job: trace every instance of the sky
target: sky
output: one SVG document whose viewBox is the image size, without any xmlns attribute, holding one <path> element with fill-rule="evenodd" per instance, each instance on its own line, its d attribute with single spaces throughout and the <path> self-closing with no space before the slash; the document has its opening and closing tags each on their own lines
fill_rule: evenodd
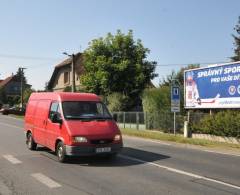
<svg viewBox="0 0 240 195">
<path fill-rule="evenodd" d="M 43 0 L 39 1 L 29 0 L 0 0 L 0 79 L 4 79 L 17 71 L 18 67 L 26 67 L 25 73 L 28 81 L 36 90 L 44 88 L 45 84 L 50 78 L 54 70 L 54 66 L 66 58 L 62 53 L 67 52 L 70 54 L 84 51 L 88 47 L 88 43 L 93 39 L 106 36 L 107 32 L 115 33 L 119 28 L 122 32 L 127 33 L 129 29 L 133 30 L 135 39 L 141 39 L 145 47 L 149 48 L 151 51 L 147 59 L 153 61 L 157 61 L 158 65 L 156 69 L 158 76 L 152 82 L 157 86 L 162 78 L 171 73 L 172 70 L 176 71 L 188 64 L 195 63 L 201 63 L 203 67 L 210 63 L 210 64 L 230 61 L 229 57 L 233 56 L 233 48 L 234 48 L 232 35 L 236 24 L 240 15 L 240 0 L 194 0 Z"/>
</svg>

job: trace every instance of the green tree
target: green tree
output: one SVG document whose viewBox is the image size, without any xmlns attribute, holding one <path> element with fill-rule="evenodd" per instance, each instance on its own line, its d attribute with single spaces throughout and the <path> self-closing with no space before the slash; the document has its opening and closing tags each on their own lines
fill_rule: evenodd
<svg viewBox="0 0 240 195">
<path fill-rule="evenodd" d="M 123 34 L 119 29 L 115 35 L 108 33 L 105 38 L 99 38 L 94 40 L 89 43 L 89 47 L 85 50 L 84 55 L 84 63 L 85 73 L 81 77 L 81 82 L 84 87 L 86 91 L 93 92 L 97 94 L 106 96 L 115 92 L 120 93 L 132 99 L 140 98 L 140 95 L 144 89 L 146 85 L 148 85 L 155 76 L 158 76 L 154 72 L 155 70 L 156 62 L 150 61 L 146 59 L 150 51 L 148 48 L 145 48 L 140 40 L 135 41 L 133 37 L 133 32 L 130 30 L 127 34 Z"/>
<path fill-rule="evenodd" d="M 27 103 L 30 96 L 34 91 L 35 93 L 35 90 L 30 88 L 26 88 L 24 91 L 23 96 L 23 101 L 25 105 Z"/>
<path fill-rule="evenodd" d="M 107 96 L 107 104 L 110 111 L 113 112 L 126 110 L 127 104 L 129 101 L 128 97 L 127 97 L 124 95 L 120 93 L 114 92 L 116 93 L 113 93 Z"/>
<path fill-rule="evenodd" d="M 146 115 L 145 119 L 146 125 L 148 129 L 157 129 L 169 131 L 171 128 L 172 118 L 171 120 L 170 109 L 171 104 L 170 99 L 170 86 L 160 86 L 159 88 L 151 89 L 145 89 L 143 95 L 143 108 Z"/>
<path fill-rule="evenodd" d="M 63 91 L 66 92 L 71 92 L 72 90 L 71 86 L 66 86 Z"/>
<path fill-rule="evenodd" d="M 234 52 L 234 56 L 230 58 L 234 61 L 240 61 L 240 15 L 238 19 L 238 24 L 236 25 L 234 29 L 236 32 L 237 33 L 232 35 L 234 39 L 234 47 L 235 45 Z"/>
<path fill-rule="evenodd" d="M 184 84 L 184 71 L 187 70 L 197 68 L 201 67 L 200 66 L 199 64 L 191 64 L 186 67 L 181 68 L 178 72 L 174 71 L 169 75 L 168 74 L 165 78 L 164 77 L 160 83 L 160 86 L 171 86 L 171 84 L 173 80 L 177 80 L 180 86 L 183 86 Z"/>
<path fill-rule="evenodd" d="M 168 86 L 170 87 L 174 79 L 177 82 L 180 88 L 180 109 L 183 114 L 185 112 L 184 107 L 184 71 L 187 70 L 197 68 L 201 67 L 200 66 L 199 64 L 191 64 L 186 67 L 181 68 L 178 72 L 172 71 L 172 73 L 164 78 L 163 79 L 160 83 L 160 87 L 164 86 Z"/>
<path fill-rule="evenodd" d="M 24 73 L 25 72 L 20 69 L 22 68 L 18 68 L 18 70 L 16 74 L 17 79 L 20 81 L 21 81 L 21 77 L 23 79 L 23 83 L 24 85 L 27 84 L 27 81 Z"/>
<path fill-rule="evenodd" d="M 0 88 L 0 104 L 4 104 L 7 103 L 7 99 L 6 94 L 3 88 Z"/>
</svg>

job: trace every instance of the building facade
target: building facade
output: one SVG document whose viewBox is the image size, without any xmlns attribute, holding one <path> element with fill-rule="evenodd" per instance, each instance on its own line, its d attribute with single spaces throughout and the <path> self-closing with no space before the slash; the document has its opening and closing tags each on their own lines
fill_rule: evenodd
<svg viewBox="0 0 240 195">
<path fill-rule="evenodd" d="M 53 73 L 47 87 L 49 91 L 69 91 L 67 90 L 71 89 L 72 83 L 72 59 L 70 56 L 69 58 L 65 60 L 59 64 L 55 66 Z M 75 81 L 76 89 L 79 90 L 80 90 L 81 86 L 80 81 L 80 77 L 83 72 L 83 57 L 82 53 L 77 53 L 74 58 L 75 70 Z"/>
</svg>

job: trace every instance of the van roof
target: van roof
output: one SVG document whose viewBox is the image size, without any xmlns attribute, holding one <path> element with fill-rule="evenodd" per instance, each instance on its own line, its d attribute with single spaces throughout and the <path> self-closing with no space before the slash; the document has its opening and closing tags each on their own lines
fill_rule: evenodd
<svg viewBox="0 0 240 195">
<path fill-rule="evenodd" d="M 34 100 L 47 99 L 59 101 L 101 101 L 100 97 L 95 94 L 91 93 L 82 93 L 64 92 L 41 92 L 39 93 L 32 93 L 30 97 L 30 100 Z"/>
</svg>

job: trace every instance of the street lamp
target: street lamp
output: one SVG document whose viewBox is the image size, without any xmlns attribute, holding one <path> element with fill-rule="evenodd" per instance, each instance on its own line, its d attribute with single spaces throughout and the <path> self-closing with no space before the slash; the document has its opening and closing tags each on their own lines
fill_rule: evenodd
<svg viewBox="0 0 240 195">
<path fill-rule="evenodd" d="M 63 54 L 68 56 L 71 57 L 72 61 L 71 65 L 72 71 L 72 87 L 71 91 L 74 92 L 75 92 L 76 87 L 75 84 L 75 67 L 74 60 L 75 62 L 74 58 L 75 56 L 76 55 L 72 54 L 71 55 L 66 52 L 63 52 Z"/>
</svg>

